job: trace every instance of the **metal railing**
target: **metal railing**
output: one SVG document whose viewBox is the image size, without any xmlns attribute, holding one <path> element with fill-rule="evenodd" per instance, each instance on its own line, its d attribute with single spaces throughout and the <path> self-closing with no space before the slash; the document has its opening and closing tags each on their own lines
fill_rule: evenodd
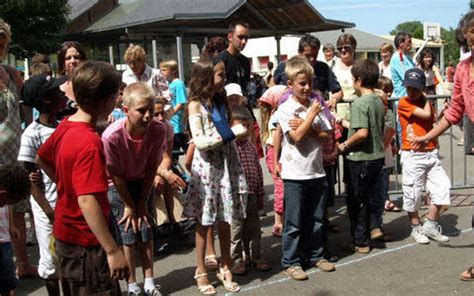
<svg viewBox="0 0 474 296">
<path fill-rule="evenodd" d="M 440 157 L 448 158 L 449 164 L 449 175 L 451 183 L 451 190 L 474 188 L 474 182 L 468 184 L 468 157 L 464 151 L 462 159 L 464 164 L 462 174 L 462 183 L 460 184 L 455 182 L 455 166 L 457 165 L 454 161 L 455 156 L 454 141 L 454 130 L 455 126 L 451 126 L 448 130 L 449 139 L 448 146 L 449 154 L 442 153 L 446 150 L 442 148 L 440 138 L 442 135 L 438 138 L 438 144 L 440 147 Z M 393 156 L 396 158 L 394 170 L 391 175 L 394 179 L 394 186 L 390 181 L 389 190 L 390 195 L 403 193 L 400 183 L 401 179 L 401 172 L 399 175 L 400 168 L 398 167 L 399 163 L 396 159 L 400 157 L 400 154 Z M 436 114 L 439 114 L 438 106 L 439 100 L 448 100 L 448 105 L 451 98 L 451 95 L 431 95 L 426 97 L 430 100 L 435 101 L 435 110 Z M 341 180 L 342 182 L 341 174 L 343 167 L 342 161 L 339 161 L 339 168 L 337 176 L 338 180 L 338 194 L 341 195 Z M 398 122 L 397 113 L 394 105 L 393 115 L 396 123 Z M 390 98 L 387 100 L 394 102 L 398 102 L 400 98 Z M 352 103 L 352 101 L 343 101 L 345 102 Z M 474 161 L 474 156 L 471 157 Z M 471 163 L 474 163 L 472 160 Z"/>
</svg>

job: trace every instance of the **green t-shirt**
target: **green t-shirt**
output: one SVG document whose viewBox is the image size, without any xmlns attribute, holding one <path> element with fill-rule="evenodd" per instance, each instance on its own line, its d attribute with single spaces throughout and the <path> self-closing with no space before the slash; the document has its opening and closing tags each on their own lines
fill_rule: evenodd
<svg viewBox="0 0 474 296">
<path fill-rule="evenodd" d="M 380 98 L 375 94 L 368 94 L 356 99 L 351 105 L 349 138 L 360 128 L 365 128 L 369 129 L 369 134 L 367 139 L 355 146 L 351 147 L 349 154 L 347 158 L 352 161 L 364 161 L 380 159 L 384 158 L 384 154 L 383 139 L 384 131 L 385 113 L 384 106 Z"/>
</svg>

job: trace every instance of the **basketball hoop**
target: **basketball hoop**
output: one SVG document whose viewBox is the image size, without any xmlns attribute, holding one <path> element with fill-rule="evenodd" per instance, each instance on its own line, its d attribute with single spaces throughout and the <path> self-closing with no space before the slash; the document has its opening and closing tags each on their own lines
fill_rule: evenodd
<svg viewBox="0 0 474 296">
<path fill-rule="evenodd" d="M 423 36 L 424 40 L 428 40 L 437 42 L 442 40 L 441 39 L 441 27 L 440 23 L 427 22 L 423 22 Z"/>
</svg>

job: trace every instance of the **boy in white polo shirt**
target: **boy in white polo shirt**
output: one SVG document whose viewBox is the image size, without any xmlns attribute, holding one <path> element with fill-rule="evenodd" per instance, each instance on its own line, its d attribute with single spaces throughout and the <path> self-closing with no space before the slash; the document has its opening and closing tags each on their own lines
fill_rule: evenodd
<svg viewBox="0 0 474 296">
<path fill-rule="evenodd" d="M 325 131 L 332 129 L 330 123 L 321 113 L 322 107 L 319 102 L 310 100 L 314 71 L 310 64 L 304 58 L 294 57 L 287 62 L 285 70 L 289 80 L 288 84 L 293 93 L 287 101 L 278 107 L 278 122 L 281 126 L 284 136 L 280 161 L 282 166 L 281 176 L 284 184 L 284 228 L 282 238 L 282 246 L 283 250 L 282 265 L 288 275 L 295 280 L 304 280 L 308 278 L 302 267 L 307 266 L 315 266 L 324 271 L 335 271 L 335 266 L 324 259 L 324 229 L 323 224 L 327 198 L 327 184 L 324 171 L 322 150 L 320 141 L 328 136 Z M 289 121 L 296 117 L 304 119 L 297 129 L 290 128 Z"/>
</svg>

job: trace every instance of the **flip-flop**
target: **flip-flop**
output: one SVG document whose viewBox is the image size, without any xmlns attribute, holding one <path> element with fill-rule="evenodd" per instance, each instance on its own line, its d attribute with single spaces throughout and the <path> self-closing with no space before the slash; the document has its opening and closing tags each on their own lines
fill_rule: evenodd
<svg viewBox="0 0 474 296">
<path fill-rule="evenodd" d="M 474 281 L 474 271 L 473 273 L 474 265 L 466 270 L 460 275 L 460 279 L 463 281 Z"/>
</svg>

